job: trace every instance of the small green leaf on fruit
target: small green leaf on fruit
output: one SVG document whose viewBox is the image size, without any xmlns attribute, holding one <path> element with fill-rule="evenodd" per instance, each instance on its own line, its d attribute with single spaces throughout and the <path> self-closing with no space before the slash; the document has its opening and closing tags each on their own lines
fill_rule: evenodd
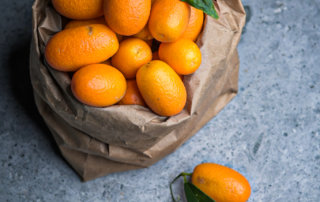
<svg viewBox="0 0 320 202">
<path fill-rule="evenodd" d="M 219 17 L 214 5 L 213 1 L 211 0 L 180 0 L 187 3 L 196 8 L 201 10 L 208 15 L 216 19 L 220 18 Z"/>
</svg>

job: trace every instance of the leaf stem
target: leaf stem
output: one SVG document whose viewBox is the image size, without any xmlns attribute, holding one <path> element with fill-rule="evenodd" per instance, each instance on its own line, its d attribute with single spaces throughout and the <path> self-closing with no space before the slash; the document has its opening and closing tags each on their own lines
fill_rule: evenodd
<svg viewBox="0 0 320 202">
<path fill-rule="evenodd" d="M 173 179 L 173 180 L 170 184 L 170 191 L 172 199 L 174 202 L 178 202 L 177 201 L 174 197 L 173 190 L 172 191 L 172 186 L 175 181 L 182 176 L 183 176 L 184 180 L 184 183 L 187 183 L 187 179 L 186 176 L 192 176 L 192 173 L 187 173 L 183 172 L 181 173 Z"/>
</svg>

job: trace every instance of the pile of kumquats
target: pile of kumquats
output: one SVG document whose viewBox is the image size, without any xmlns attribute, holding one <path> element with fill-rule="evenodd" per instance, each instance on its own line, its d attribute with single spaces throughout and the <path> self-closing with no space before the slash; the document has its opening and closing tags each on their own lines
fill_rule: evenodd
<svg viewBox="0 0 320 202">
<path fill-rule="evenodd" d="M 45 57 L 48 64 L 54 69 L 65 72 L 75 72 L 72 76 L 71 87 L 74 97 L 84 104 L 96 107 L 107 107 L 115 104 L 126 105 L 139 105 L 148 107 L 157 114 L 163 116 L 172 116 L 177 114 L 186 106 L 187 92 L 183 82 L 183 76 L 193 74 L 199 67 L 201 63 L 201 52 L 195 41 L 202 29 L 204 17 L 204 12 L 180 0 L 92 0 L 88 1 L 70 0 L 52 0 L 53 6 L 58 13 L 71 20 L 65 25 L 63 30 L 54 35 L 47 44 L 45 51 Z"/>
</svg>

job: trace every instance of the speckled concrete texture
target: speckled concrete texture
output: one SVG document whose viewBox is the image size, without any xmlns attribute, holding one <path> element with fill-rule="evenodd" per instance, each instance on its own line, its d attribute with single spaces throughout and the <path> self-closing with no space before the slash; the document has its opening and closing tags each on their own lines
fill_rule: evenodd
<svg viewBox="0 0 320 202">
<path fill-rule="evenodd" d="M 9 0 L 1 0 L 0 13 L 0 69 L 0 185 L 0 201 L 85 201 L 136 202 L 141 201 L 164 202 L 171 201 L 168 185 L 171 180 L 182 171 L 191 172 L 194 166 L 199 163 L 208 161 L 220 163 L 231 167 L 243 173 L 249 180 L 252 186 L 252 194 L 249 201 L 269 201 L 280 202 L 295 201 L 318 202 L 320 198 L 320 43 L 320 0 L 301 1 L 295 0 L 281 0 L 277 1 L 261 0 L 244 0 L 243 3 L 250 8 L 251 17 L 239 46 L 241 64 L 240 71 L 239 94 L 217 117 L 212 120 L 192 138 L 174 153 L 149 168 L 110 175 L 87 183 L 81 183 L 78 177 L 62 158 L 57 149 L 51 136 L 46 128 L 33 103 L 32 92 L 28 75 L 28 58 L 31 33 L 31 10 L 32 0 L 13 1 Z M 175 185 L 177 195 L 182 193 L 182 180 Z"/>
</svg>

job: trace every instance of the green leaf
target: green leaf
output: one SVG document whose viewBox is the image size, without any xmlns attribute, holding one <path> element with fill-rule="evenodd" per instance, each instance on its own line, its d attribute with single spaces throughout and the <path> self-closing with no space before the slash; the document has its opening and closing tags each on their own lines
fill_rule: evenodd
<svg viewBox="0 0 320 202">
<path fill-rule="evenodd" d="M 184 184 L 184 188 L 186 196 L 188 202 L 214 202 L 214 200 L 212 199 L 204 193 L 198 188 L 196 186 L 189 182 L 188 182 Z"/>
<path fill-rule="evenodd" d="M 170 188 L 171 196 L 173 201 L 176 202 L 176 200 L 173 193 L 172 188 L 173 183 L 179 178 L 182 177 L 184 178 L 184 189 L 186 197 L 188 202 L 214 202 L 214 200 L 212 199 L 204 193 L 201 190 L 191 183 L 187 181 L 187 176 L 192 176 L 192 173 L 188 173 L 182 172 L 176 177 L 174 179 L 170 184 Z"/>
<path fill-rule="evenodd" d="M 196 8 L 201 10 L 205 13 L 211 16 L 216 19 L 220 18 L 219 17 L 217 12 L 213 3 L 213 0 L 180 0 L 187 3 Z"/>
</svg>

